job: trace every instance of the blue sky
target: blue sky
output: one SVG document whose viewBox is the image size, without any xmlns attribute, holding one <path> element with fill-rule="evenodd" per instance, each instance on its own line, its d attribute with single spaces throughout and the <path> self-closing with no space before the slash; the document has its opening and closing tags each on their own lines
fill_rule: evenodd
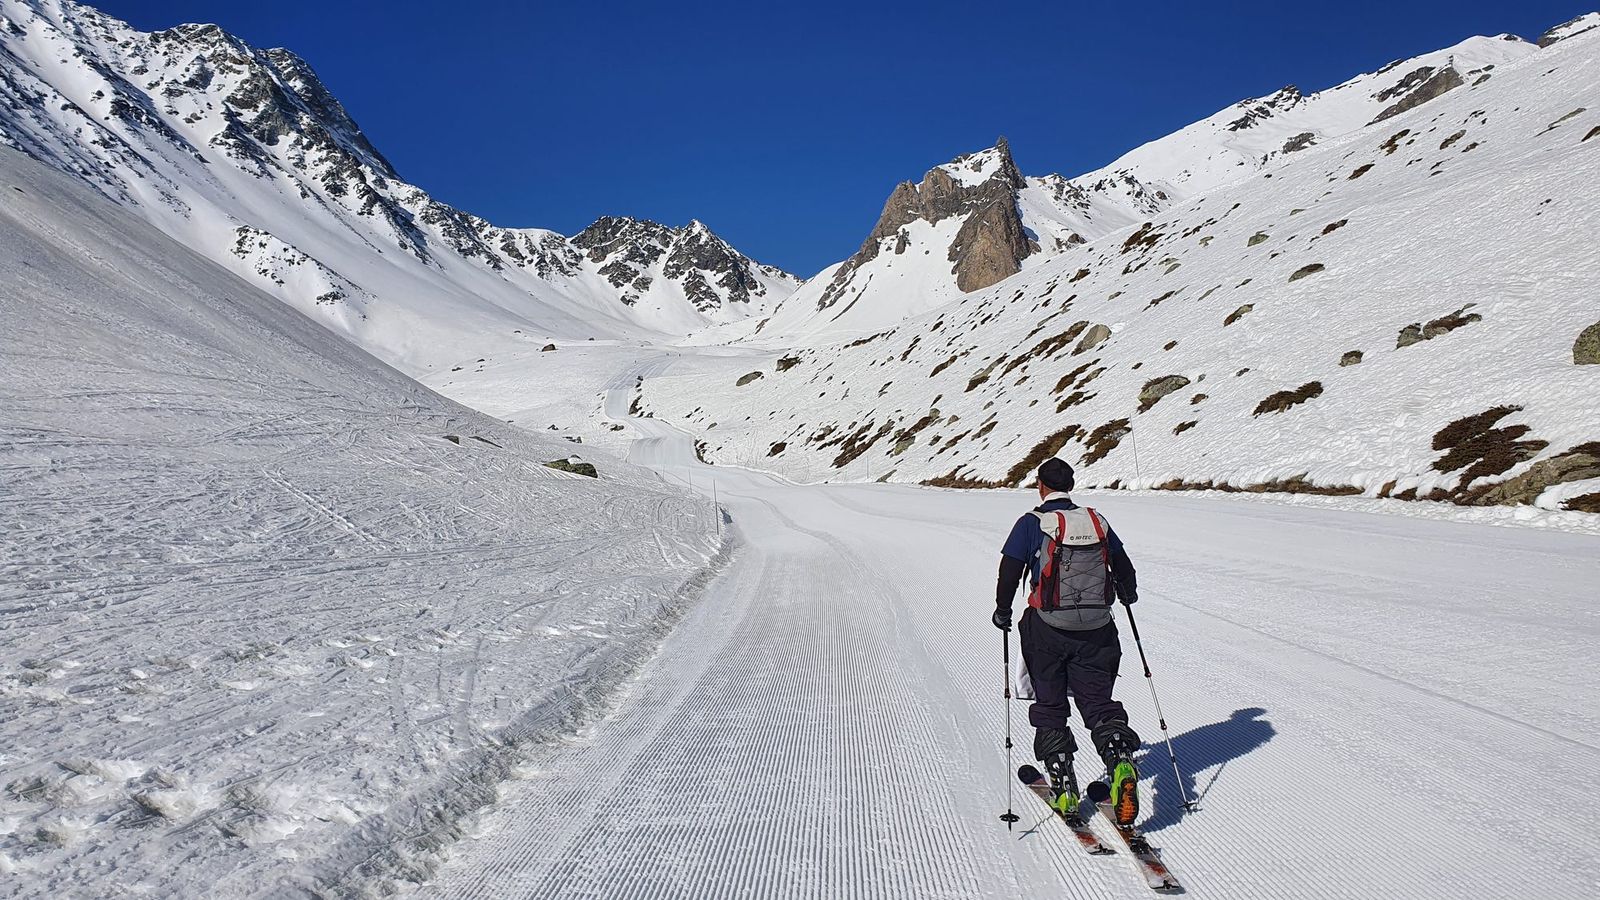
<svg viewBox="0 0 1600 900">
<path fill-rule="evenodd" d="M 94 5 L 147 31 L 185 22 L 216 22 L 256 47 L 287 46 L 309 61 L 400 174 L 443 200 L 500 224 L 575 232 L 601 214 L 633 215 L 677 225 L 699 217 L 750 256 L 808 276 L 857 249 L 894 184 L 1005 134 L 1024 173 L 1078 175 L 1235 101 L 1293 83 L 1313 91 L 1397 59 L 1446 46 L 1472 34 L 1518 33 L 1526 37 L 1600 5 L 1600 0 L 1293 3 L 964 2 L 660 3 L 515 2 L 102 0 Z"/>
</svg>

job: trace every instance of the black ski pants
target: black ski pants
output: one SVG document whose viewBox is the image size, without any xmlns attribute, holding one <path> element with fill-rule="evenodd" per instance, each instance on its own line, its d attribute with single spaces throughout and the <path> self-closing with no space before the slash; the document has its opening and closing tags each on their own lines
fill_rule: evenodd
<svg viewBox="0 0 1600 900">
<path fill-rule="evenodd" d="M 1030 723 L 1037 728 L 1066 729 L 1069 717 L 1068 692 L 1074 697 L 1085 726 L 1091 729 L 1110 718 L 1127 722 L 1126 710 L 1111 697 L 1121 658 L 1120 640 L 1114 622 L 1089 631 L 1073 631 L 1057 629 L 1045 623 L 1034 608 L 1028 608 L 1019 624 L 1021 650 L 1037 698 L 1029 710 Z"/>
</svg>

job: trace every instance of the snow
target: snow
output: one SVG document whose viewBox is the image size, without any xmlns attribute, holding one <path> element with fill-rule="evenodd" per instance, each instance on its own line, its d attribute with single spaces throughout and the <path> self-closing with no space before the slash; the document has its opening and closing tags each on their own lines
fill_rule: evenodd
<svg viewBox="0 0 1600 900">
<path fill-rule="evenodd" d="M 987 619 L 998 543 L 1035 496 L 1024 492 L 963 492 L 888 485 L 797 485 L 757 472 L 695 465 L 686 434 L 647 418 L 630 455 L 717 493 L 746 543 L 641 674 L 625 702 L 581 740 L 549 748 L 476 824 L 422 895 L 445 898 L 612 896 L 1149 897 L 1126 857 L 1088 858 L 1035 800 L 1018 790 L 1010 801 L 1023 820 L 1010 832 L 996 818 L 1007 806 L 1000 648 Z M 1117 493 L 1084 495 L 1114 520 L 1140 570 L 1139 621 L 1195 812 L 1183 813 L 1132 647 L 1126 648 L 1119 694 L 1145 738 L 1146 829 L 1192 893 L 1202 896 L 1435 897 L 1592 894 L 1600 818 L 1593 806 L 1600 678 L 1585 662 L 1600 619 L 1591 598 L 1600 570 L 1600 538 L 1225 497 Z M 694 359 L 646 356 L 632 371 L 659 377 Z M 1020 763 L 1032 741 L 1021 703 L 1013 710 Z M 1538 778 L 1538 802 L 1496 801 Z M 623 376 L 608 408 L 620 416 L 632 379 Z M 1081 778 L 1095 774 L 1087 752 L 1077 758 Z"/>
<path fill-rule="evenodd" d="M 1594 320 L 1600 268 L 1591 236 L 1600 226 L 1600 160 L 1583 137 L 1600 124 L 1600 31 L 1529 52 L 1526 44 L 1498 41 L 1523 57 L 1407 113 L 1318 144 L 1268 172 L 1229 185 L 1030 267 L 990 288 L 962 296 L 896 325 L 870 319 L 869 339 L 813 331 L 785 317 L 816 282 L 799 291 L 748 345 L 768 351 L 728 364 L 686 369 L 646 382 L 643 409 L 700 435 L 714 462 L 769 469 L 800 481 L 921 481 L 948 476 L 1001 480 L 1045 438 L 1067 431 L 1060 455 L 1080 470 L 1080 485 L 1149 488 L 1175 481 L 1243 486 L 1294 479 L 1376 495 L 1415 490 L 1422 495 L 1459 486 L 1465 463 L 1445 472 L 1435 438 L 1448 424 L 1501 405 L 1516 407 L 1499 425 L 1538 445 L 1478 485 L 1516 478 L 1542 462 L 1600 438 L 1600 367 L 1573 364 L 1573 342 Z M 910 272 L 878 293 L 883 270 L 851 301 L 859 311 L 919 303 L 903 290 L 931 291 Z M 1277 412 L 1256 412 L 1268 396 L 1316 384 L 1321 394 Z M 1139 396 L 1150 382 L 1173 374 L 1190 382 L 1141 412 Z M 1460 327 L 1405 347 L 1401 332 L 1459 314 Z M 1092 436 L 1124 419 L 1132 433 L 1095 459 Z M 1113 332 L 1100 347 L 1080 350 L 1081 334 L 1097 324 Z M 852 434 L 878 439 L 852 460 L 844 450 Z M 754 369 L 768 377 L 739 388 L 733 380 Z M 931 414 L 937 419 L 914 436 L 903 432 Z M 782 373 L 773 362 L 785 355 L 802 361 Z M 1540 502 L 1547 507 L 1577 495 L 1558 491 Z M 1349 351 L 1362 351 L 1360 364 L 1340 365 Z"/>
<path fill-rule="evenodd" d="M 683 280 L 666 277 L 657 261 L 649 294 L 629 308 L 599 269 L 558 234 L 540 229 L 500 229 L 437 203 L 422 190 L 401 180 L 343 113 L 312 109 L 306 68 L 273 75 L 264 61 L 283 58 L 283 51 L 257 51 L 221 32 L 193 25 L 151 35 L 67 0 L 0 0 L 0 13 L 20 25 L 21 35 L 0 28 L 0 142 L 77 174 L 193 250 L 245 276 L 408 374 L 423 374 L 445 359 L 514 348 L 529 339 L 658 338 L 765 312 L 798 285 L 797 278 L 751 263 L 759 300 L 751 304 L 728 302 L 727 291 L 712 287 L 723 302 L 712 310 L 698 310 L 686 297 Z M 241 98 L 261 88 L 251 78 L 271 80 L 307 134 L 323 135 L 356 163 L 347 171 L 327 148 L 292 136 L 268 145 L 238 136 L 240 116 L 252 120 L 275 110 L 240 112 Z M 506 244 L 567 259 L 568 270 L 540 271 L 538 260 L 511 256 Z M 242 259 L 236 250 L 241 232 L 265 247 Z M 334 288 L 351 299 L 345 303 L 325 299 Z M 114 103 L 138 111 L 136 119 L 117 113 Z M 711 235 L 698 221 L 684 231 Z M 501 255 L 499 269 L 487 257 Z"/>
<path fill-rule="evenodd" d="M 1599 626 L 1600 517 L 1564 509 L 1600 477 L 1547 487 L 1530 506 L 1470 508 L 1373 496 L 1456 485 L 1432 441 L 1442 425 L 1498 403 L 1517 407 L 1498 424 L 1541 446 L 1492 482 L 1600 437 L 1599 367 L 1571 365 L 1572 337 L 1595 316 L 1596 122 L 1600 35 L 1569 26 L 1552 48 L 1480 37 L 1305 98 L 1289 91 L 1239 105 L 1079 179 L 1029 178 L 1018 205 L 1045 251 L 993 289 L 958 296 L 944 252 L 960 222 L 912 223 L 902 255 L 890 240 L 837 305 L 815 310 L 832 268 L 774 307 L 794 279 L 757 267 L 767 302 L 703 312 L 659 276 L 629 310 L 586 258 L 567 272 L 487 265 L 424 192 L 401 181 L 341 112 L 322 122 L 397 216 L 376 218 L 287 140 L 263 161 L 218 140 L 240 71 L 212 68 L 199 26 L 153 36 L 61 0 L 1 0 L 0 98 L 0 188 L 0 772 L 0 866 L 8 896 L 915 896 L 1149 896 L 1125 858 L 1086 858 L 1032 798 L 1016 790 L 1017 830 L 996 821 L 1014 780 L 1002 747 L 1001 663 L 988 617 L 998 543 L 1033 495 L 872 483 L 1004 476 L 1047 433 L 1130 419 L 1127 439 L 1091 464 L 1081 436 L 1063 447 L 1087 487 L 1076 494 L 1114 520 L 1141 572 L 1140 622 L 1195 812 L 1183 812 L 1130 647 L 1119 693 L 1146 739 L 1144 826 L 1197 897 L 1594 895 L 1600 851 L 1600 673 L 1589 663 Z M 1373 126 L 1381 92 L 1421 66 L 1446 64 L 1472 80 L 1441 98 Z M 1364 491 L 1347 497 L 1144 491 L 1175 479 L 1243 484 L 1296 477 Z M 467 218 L 481 239 L 530 249 L 565 243 L 544 229 L 498 229 Z M 1403 349 L 1396 334 L 1455 310 L 1482 318 Z M 1280 413 L 1252 414 L 1265 395 L 1318 379 L 1324 392 Z M 1104 345 L 1034 350 L 1078 321 L 1108 326 Z M 965 185 L 994 175 L 994 149 L 945 167 Z M 1191 383 L 1136 412 L 1146 382 L 1180 373 Z M 1050 385 L 1085 363 L 1074 404 Z M 547 467 L 562 458 L 594 463 L 598 480 Z M 1031 742 L 1021 705 L 1012 709 L 1021 763 Z M 883 438 L 840 463 L 846 436 Z M 143 93 L 210 76 L 207 91 Z M 1284 152 L 1284 138 L 1307 131 L 1315 144 Z"/>
<path fill-rule="evenodd" d="M 1543 38 L 1551 43 L 1572 37 L 1600 27 L 1600 12 L 1590 12 L 1550 29 Z"/>
<path fill-rule="evenodd" d="M 1363 74 L 1331 88 L 1303 96 L 1291 86 L 1264 97 L 1244 100 L 1175 132 L 1135 148 L 1104 167 L 1070 178 L 1054 175 L 1027 178 L 1016 199 L 1023 226 L 1039 248 L 1021 261 L 1025 271 L 1062 256 L 1078 257 L 1075 247 L 1158 217 L 1191 201 L 1314 155 L 1317 147 L 1366 129 L 1381 113 L 1419 87 L 1415 73 L 1454 69 L 1469 83 L 1491 80 L 1505 67 L 1539 52 L 1536 45 L 1505 35 L 1469 38 L 1453 46 L 1394 63 L 1378 72 Z M 967 299 L 957 288 L 946 253 L 959 224 L 943 223 L 937 229 L 920 222 L 905 230 L 909 246 L 894 254 L 895 239 L 884 240 L 877 257 L 855 270 L 844 299 L 822 310 L 816 304 L 832 280 L 832 269 L 812 279 L 779 305 L 770 326 L 748 341 L 773 346 L 796 341 L 811 343 L 867 335 L 945 304 Z M 997 173 L 1002 151 L 992 147 L 937 167 L 965 186 L 980 184 Z"/>
<path fill-rule="evenodd" d="M 74 180 L 0 148 L 0 368 L 0 455 L 5 513 L 0 520 L 0 698 L 6 741 L 0 764 L 0 846 L 8 896 L 249 896 L 268 883 L 305 891 L 382 857 L 426 869 L 431 847 L 485 802 L 517 753 L 596 716 L 727 554 L 709 505 L 616 458 L 599 458 L 600 480 L 561 474 L 541 464 L 585 448 L 513 427 L 434 395 L 283 304 L 190 252 Z"/>
<path fill-rule="evenodd" d="M 975 153 L 964 156 L 939 167 L 963 186 L 970 187 L 980 185 L 987 181 L 1000 170 L 1003 160 L 1003 153 L 997 146 Z"/>
<path fill-rule="evenodd" d="M 1288 89 L 1261 99 L 1245 100 L 1214 115 L 1126 153 L 1102 169 L 1075 178 L 1072 182 L 1083 185 L 1122 173 L 1132 174 L 1142 184 L 1164 190 L 1176 200 L 1198 196 L 1294 157 L 1283 149 L 1289 137 L 1309 133 L 1320 143 L 1361 129 L 1404 94 L 1377 99 L 1417 69 L 1453 67 L 1464 76 L 1508 65 L 1537 52 L 1537 46 L 1514 38 L 1476 36 L 1449 47 L 1397 63 L 1386 71 L 1362 75 L 1325 90 L 1302 96 Z M 1248 127 L 1230 131 L 1229 126 L 1254 109 L 1266 113 Z"/>
</svg>

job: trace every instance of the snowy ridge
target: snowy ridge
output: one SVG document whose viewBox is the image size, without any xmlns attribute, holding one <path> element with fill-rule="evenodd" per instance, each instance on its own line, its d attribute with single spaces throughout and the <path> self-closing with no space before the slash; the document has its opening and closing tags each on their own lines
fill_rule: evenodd
<svg viewBox="0 0 1600 900">
<path fill-rule="evenodd" d="M 1497 38 L 1469 41 L 1448 52 L 1473 80 L 1377 122 L 1373 110 L 1404 95 L 1365 77 L 1343 89 L 1361 126 L 1050 258 L 1030 263 L 992 286 L 941 304 L 893 293 L 917 281 L 896 268 L 923 256 L 883 254 L 857 269 L 851 304 L 884 310 L 878 331 L 838 342 L 826 331 L 792 344 L 787 308 L 813 293 L 809 284 L 756 337 L 781 364 L 736 356 L 701 374 L 647 381 L 643 408 L 700 434 L 714 462 L 769 468 L 800 480 L 897 480 L 960 486 L 1019 484 L 1039 461 L 1056 452 L 1080 469 L 1079 485 L 1299 490 L 1600 510 L 1600 366 L 1583 364 L 1600 272 L 1589 236 L 1600 223 L 1600 32 L 1583 32 L 1545 48 Z M 1310 101 L 1285 98 L 1244 134 L 1296 130 Z M 1425 82 L 1437 53 L 1385 74 Z M 1187 166 L 1192 186 L 1220 170 Z M 906 304 L 926 311 L 901 322 L 893 311 Z"/>
<path fill-rule="evenodd" d="M 1104 183 L 1105 179 L 1126 176 L 1153 192 L 1159 192 L 1167 207 L 1288 161 L 1296 154 L 1389 116 L 1397 106 L 1408 101 L 1418 105 L 1430 101 L 1425 85 L 1454 71 L 1457 84 L 1489 81 L 1496 69 L 1535 53 L 1538 47 L 1510 34 L 1494 37 L 1473 37 L 1451 47 L 1388 64 L 1376 72 L 1361 75 L 1328 89 L 1303 96 L 1295 86 L 1287 86 L 1269 96 L 1245 100 L 1165 137 L 1138 147 L 1101 169 L 1071 180 L 1080 186 Z"/>
<path fill-rule="evenodd" d="M 1291 85 L 1265 97 L 1244 100 L 1174 133 L 1136 148 L 1103 168 L 1071 178 L 1056 174 L 1024 178 L 1017 173 L 1006 142 L 934 168 L 917 188 L 926 192 L 936 171 L 968 190 L 992 184 L 992 197 L 1007 194 L 1026 240 L 1014 246 L 1014 264 L 977 283 L 982 287 L 1153 216 L 1226 185 L 1282 165 L 1324 143 L 1366 127 L 1374 121 L 1427 102 L 1465 83 L 1486 83 L 1497 69 L 1537 51 L 1537 46 L 1510 35 L 1470 38 L 1454 46 L 1392 64 L 1307 96 Z M 975 288 L 960 285 L 950 264 L 957 231 L 988 203 L 939 209 L 921 216 L 925 229 L 896 211 L 904 186 L 897 188 L 862 253 L 813 279 L 784 304 L 760 334 L 765 343 L 776 345 L 792 336 L 805 340 L 872 333 L 961 297 Z M 956 225 L 946 224 L 949 214 L 963 217 Z"/>
<path fill-rule="evenodd" d="M 416 374 L 466 357 L 548 338 L 661 337 L 764 311 L 796 287 L 798 279 L 745 258 L 699 223 L 656 235 L 669 264 L 652 273 L 648 290 L 624 284 L 573 240 L 548 231 L 499 228 L 437 201 L 402 179 L 303 60 L 285 49 L 257 50 L 212 25 L 186 25 L 147 35 L 72 0 L 0 0 L 0 141 L 84 179 L 190 247 L 243 273 L 231 256 L 239 228 L 270 236 L 372 298 L 359 318 L 317 302 L 327 285 L 278 278 L 275 269 L 251 277 L 385 359 Z"/>
<path fill-rule="evenodd" d="M 356 890 L 373 881 L 420 877 L 530 748 L 595 718 L 727 555 L 710 505 L 617 458 L 598 458 L 598 480 L 546 467 L 585 448 L 503 423 L 432 393 L 69 177 L 0 147 L 0 459 L 6 512 L 0 530 L 0 698 L 7 739 L 0 760 L 0 870 L 8 897 L 114 896 L 227 897 Z M 292 248 L 268 242 L 246 264 L 282 264 L 285 281 L 295 279 Z M 354 296 L 332 306 L 354 312 Z"/>
</svg>

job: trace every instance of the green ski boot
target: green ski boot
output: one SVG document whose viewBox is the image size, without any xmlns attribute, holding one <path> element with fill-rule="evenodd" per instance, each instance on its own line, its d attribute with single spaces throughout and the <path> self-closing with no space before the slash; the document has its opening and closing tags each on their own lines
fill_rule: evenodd
<svg viewBox="0 0 1600 900">
<path fill-rule="evenodd" d="M 1138 771 L 1130 759 L 1124 758 L 1117 761 L 1109 774 L 1111 796 L 1110 801 L 1117 827 L 1131 827 L 1136 821 L 1139 809 L 1137 791 Z"/>
<path fill-rule="evenodd" d="M 1071 763 L 1071 757 L 1064 754 L 1057 754 L 1046 760 L 1046 769 L 1049 774 L 1052 787 L 1051 805 L 1059 814 L 1070 819 L 1079 816 L 1080 794 L 1075 773 Z"/>
</svg>

